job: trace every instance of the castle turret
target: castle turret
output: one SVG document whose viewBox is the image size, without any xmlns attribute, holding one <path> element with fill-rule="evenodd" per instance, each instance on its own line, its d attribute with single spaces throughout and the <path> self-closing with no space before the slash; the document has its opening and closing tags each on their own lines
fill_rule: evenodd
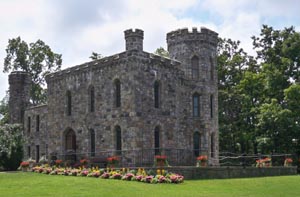
<svg viewBox="0 0 300 197">
<path fill-rule="evenodd" d="M 193 28 L 191 32 L 186 28 L 173 31 L 167 34 L 167 42 L 169 54 L 171 59 L 176 59 L 182 63 L 181 69 L 184 71 L 187 78 L 199 81 L 214 81 L 215 79 L 216 71 L 215 73 L 216 67 L 213 65 L 216 65 L 216 54 L 218 38 L 218 33 L 202 27 L 199 32 L 197 28 Z"/>
<path fill-rule="evenodd" d="M 218 157 L 219 151 L 218 144 L 218 95 L 216 57 L 217 59 L 217 52 L 218 34 L 206 28 L 201 28 L 199 32 L 196 27 L 189 32 L 187 28 L 174 31 L 167 34 L 167 42 L 169 54 L 171 59 L 175 59 L 181 62 L 180 69 L 184 71 L 186 80 L 189 85 L 191 94 L 186 96 L 184 102 L 191 103 L 190 109 L 193 113 L 189 113 L 193 118 L 191 119 L 189 124 L 193 125 L 194 128 L 201 132 L 205 143 L 200 146 L 202 147 L 195 146 L 195 144 L 200 143 L 202 139 L 195 137 L 194 142 L 194 149 L 200 149 L 202 153 L 208 155 L 210 165 L 219 165 Z M 197 132 L 189 134 L 195 136 L 199 136 Z M 198 125 L 203 125 L 200 129 Z"/>
<path fill-rule="evenodd" d="M 24 112 L 26 108 L 29 104 L 30 98 L 31 78 L 29 74 L 25 72 L 19 71 L 13 71 L 9 76 L 9 122 L 13 124 L 14 123 L 23 123 L 24 116 Z"/>
<path fill-rule="evenodd" d="M 135 29 L 135 31 L 131 30 L 133 29 L 129 29 L 125 31 L 124 32 L 126 43 L 126 51 L 129 50 L 138 50 L 142 51 L 143 49 L 143 43 L 144 33 L 143 31 L 139 29 Z"/>
</svg>

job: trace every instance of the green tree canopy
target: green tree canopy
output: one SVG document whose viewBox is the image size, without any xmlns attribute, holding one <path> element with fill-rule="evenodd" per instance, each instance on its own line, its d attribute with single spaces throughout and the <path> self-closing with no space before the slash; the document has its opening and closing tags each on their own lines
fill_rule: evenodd
<svg viewBox="0 0 300 197">
<path fill-rule="evenodd" d="M 30 73 L 32 78 L 31 101 L 34 104 L 44 103 L 46 100 L 46 92 L 43 87 L 45 84 L 45 76 L 50 73 L 60 70 L 62 62 L 61 55 L 53 52 L 50 47 L 40 40 L 38 40 L 34 43 L 30 43 L 29 45 L 19 37 L 15 38 L 9 39 L 7 48 L 6 49 L 6 56 L 4 62 L 4 67 L 3 72 L 20 71 L 24 71 Z"/>
</svg>

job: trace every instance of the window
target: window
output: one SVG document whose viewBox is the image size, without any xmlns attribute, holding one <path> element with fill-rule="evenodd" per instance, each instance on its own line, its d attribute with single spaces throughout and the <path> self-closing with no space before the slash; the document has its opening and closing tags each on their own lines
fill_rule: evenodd
<svg viewBox="0 0 300 197">
<path fill-rule="evenodd" d="M 210 75 L 212 82 L 214 79 L 214 68 L 215 70 L 214 65 L 213 59 L 214 58 L 210 57 L 210 62 L 211 68 L 210 72 L 211 70 Z"/>
<path fill-rule="evenodd" d="M 158 81 L 155 81 L 154 86 L 154 106 L 155 108 L 159 108 L 160 104 L 159 106 L 160 102 L 160 85 Z"/>
<path fill-rule="evenodd" d="M 191 60 L 191 69 L 192 79 L 198 80 L 199 78 L 199 58 L 197 56 L 193 56 Z"/>
<path fill-rule="evenodd" d="M 92 85 L 90 88 L 89 95 L 89 100 L 90 98 L 89 105 L 90 103 L 89 107 L 89 111 L 91 112 L 94 112 L 95 110 L 95 93 L 94 88 Z"/>
<path fill-rule="evenodd" d="M 200 149 L 201 145 L 200 147 L 201 140 L 199 132 L 194 132 L 193 138 L 194 148 L 194 153 L 195 157 L 198 157 L 200 154 Z"/>
<path fill-rule="evenodd" d="M 117 107 L 121 107 L 121 84 L 119 80 L 117 78 L 115 81 L 115 106 Z"/>
<path fill-rule="evenodd" d="M 76 137 L 75 132 L 71 129 L 69 129 L 66 134 L 65 139 L 65 148 L 67 152 L 70 151 L 76 151 Z"/>
<path fill-rule="evenodd" d="M 120 126 L 116 126 L 115 128 L 116 142 L 116 148 L 117 154 L 121 154 L 122 148 L 122 141 L 121 130 Z"/>
<path fill-rule="evenodd" d="M 28 116 L 27 121 L 27 132 L 30 133 L 31 131 L 31 118 L 32 117 Z"/>
<path fill-rule="evenodd" d="M 196 117 L 200 117 L 200 98 L 199 94 L 195 93 L 193 96 L 193 116 Z"/>
<path fill-rule="evenodd" d="M 215 146 L 214 143 L 214 134 L 211 134 L 211 157 L 214 157 L 215 156 L 214 147 Z"/>
<path fill-rule="evenodd" d="M 38 114 L 36 117 L 36 132 L 39 132 L 40 128 L 40 117 Z"/>
<path fill-rule="evenodd" d="M 90 156 L 93 157 L 95 156 L 95 132 L 92 128 L 90 131 Z"/>
<path fill-rule="evenodd" d="M 160 153 L 160 129 L 158 125 L 156 128 L 155 126 L 154 135 L 154 141 L 155 155 L 159 155 Z"/>
<path fill-rule="evenodd" d="M 72 102 L 71 91 L 67 91 L 67 115 L 70 116 L 71 116 L 72 110 Z"/>
<path fill-rule="evenodd" d="M 27 149 L 27 155 L 29 159 L 31 156 L 31 146 L 28 146 Z"/>
<path fill-rule="evenodd" d="M 210 115 L 212 119 L 214 115 L 214 105 L 213 107 L 214 101 L 213 103 L 214 98 L 213 95 L 210 95 L 210 113 L 211 111 Z"/>
<path fill-rule="evenodd" d="M 40 153 L 39 146 L 39 145 L 36 145 L 36 163 L 38 163 L 40 158 L 40 154 L 39 151 Z"/>
</svg>

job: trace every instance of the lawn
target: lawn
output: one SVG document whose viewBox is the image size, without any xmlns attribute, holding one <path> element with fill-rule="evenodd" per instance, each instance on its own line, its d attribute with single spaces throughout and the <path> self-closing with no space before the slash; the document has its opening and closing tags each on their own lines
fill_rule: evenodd
<svg viewBox="0 0 300 197">
<path fill-rule="evenodd" d="M 181 184 L 149 184 L 137 182 L 116 180 L 108 180 L 88 177 L 54 176 L 29 172 L 25 173 L 18 172 L 16 173 L 0 173 L 0 196 L 53 196 L 57 197 L 62 196 L 101 196 L 105 197 L 114 196 L 146 197 L 163 196 L 182 197 L 187 196 L 191 197 L 206 196 L 215 196 L 219 197 L 226 196 L 270 196 L 274 197 L 279 196 L 299 196 L 300 192 L 300 176 L 290 176 L 274 177 L 256 178 L 213 180 L 187 180 Z"/>
</svg>

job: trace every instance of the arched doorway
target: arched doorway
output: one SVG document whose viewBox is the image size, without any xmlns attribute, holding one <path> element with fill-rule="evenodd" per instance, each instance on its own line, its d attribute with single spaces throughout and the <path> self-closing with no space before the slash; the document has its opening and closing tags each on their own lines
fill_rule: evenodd
<svg viewBox="0 0 300 197">
<path fill-rule="evenodd" d="M 67 129 L 67 131 L 65 133 L 65 159 L 68 160 L 76 160 L 76 135 L 73 129 Z"/>
</svg>

